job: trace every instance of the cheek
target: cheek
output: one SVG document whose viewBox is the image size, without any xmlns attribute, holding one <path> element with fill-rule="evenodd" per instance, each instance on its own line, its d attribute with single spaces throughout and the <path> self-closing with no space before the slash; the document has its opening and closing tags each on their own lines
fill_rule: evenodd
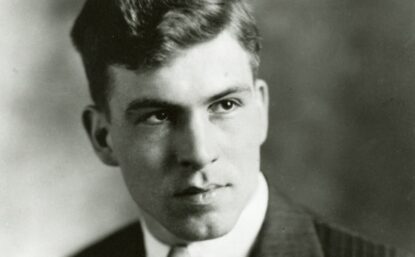
<svg viewBox="0 0 415 257">
<path fill-rule="evenodd" d="M 150 211 L 154 208 L 160 208 L 163 203 L 164 196 L 169 189 L 168 179 L 165 161 L 166 158 L 164 145 L 162 140 L 156 140 L 150 136 L 144 137 L 140 135 L 130 134 L 118 148 L 117 153 L 120 157 L 119 162 L 124 181 L 132 197 L 135 201 L 143 210 Z"/>
<path fill-rule="evenodd" d="M 227 124 L 226 129 L 226 133 L 230 139 L 229 144 L 234 146 L 246 148 L 253 149 L 260 147 L 262 140 L 263 135 L 264 125 L 258 110 L 255 106 L 251 106 L 251 107 L 242 112 L 229 122 Z"/>
<path fill-rule="evenodd" d="M 235 203 L 239 206 L 244 206 L 249 197 L 255 189 L 257 177 L 260 169 L 261 123 L 256 112 L 253 110 L 243 112 L 243 115 L 240 115 L 227 125 L 226 136 L 227 140 L 222 140 L 223 144 L 221 146 L 223 160 L 227 168 L 230 181 L 232 181 L 235 189 Z"/>
<path fill-rule="evenodd" d="M 223 130 L 223 138 L 218 141 L 222 142 L 221 147 L 227 159 L 231 159 L 238 166 L 242 169 L 245 167 L 248 169 L 256 168 L 259 162 L 259 150 L 262 142 L 263 126 L 258 114 L 257 113 L 254 108 L 252 108 L 242 113 L 226 124 Z"/>
<path fill-rule="evenodd" d="M 160 184 L 160 177 L 162 177 L 164 170 L 166 155 L 165 143 L 162 136 L 158 135 L 150 135 L 147 133 L 136 131 L 128 131 L 121 135 L 119 134 L 117 138 L 114 142 L 114 150 L 127 183 L 132 185 L 137 184 L 153 183 L 157 180 Z"/>
</svg>

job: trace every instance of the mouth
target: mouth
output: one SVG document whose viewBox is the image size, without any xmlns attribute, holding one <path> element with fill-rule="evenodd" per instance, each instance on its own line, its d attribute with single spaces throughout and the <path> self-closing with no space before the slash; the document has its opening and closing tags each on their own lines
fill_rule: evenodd
<svg viewBox="0 0 415 257">
<path fill-rule="evenodd" d="M 221 194 L 225 192 L 231 185 L 229 184 L 221 185 L 214 184 L 204 187 L 199 187 L 191 186 L 184 189 L 174 194 L 174 197 L 179 200 L 195 205 L 210 205 L 214 203 L 219 199 Z"/>
</svg>

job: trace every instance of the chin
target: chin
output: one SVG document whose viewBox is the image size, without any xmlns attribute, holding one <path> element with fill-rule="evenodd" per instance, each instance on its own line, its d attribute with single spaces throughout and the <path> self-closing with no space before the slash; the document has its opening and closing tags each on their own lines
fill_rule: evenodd
<svg viewBox="0 0 415 257">
<path fill-rule="evenodd" d="M 173 233 L 178 237 L 185 240 L 190 242 L 195 241 L 201 241 L 218 238 L 224 236 L 232 230 L 236 223 L 239 215 L 230 215 L 230 217 L 227 215 L 207 215 L 207 217 L 195 217 L 175 223 L 177 225 L 170 228 Z"/>
<path fill-rule="evenodd" d="M 218 238 L 223 236 L 230 232 L 232 229 L 232 227 L 228 228 L 223 226 L 217 227 L 218 226 L 210 227 L 191 227 L 187 226 L 185 227 L 179 228 L 175 231 L 176 236 L 190 242 L 208 240 Z"/>
</svg>

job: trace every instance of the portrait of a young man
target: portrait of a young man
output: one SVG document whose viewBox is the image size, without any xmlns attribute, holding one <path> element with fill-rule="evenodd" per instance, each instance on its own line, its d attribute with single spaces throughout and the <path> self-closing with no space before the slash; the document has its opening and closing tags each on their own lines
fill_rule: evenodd
<svg viewBox="0 0 415 257">
<path fill-rule="evenodd" d="M 103 163 L 120 169 L 126 186 L 139 209 L 140 219 L 79 252 L 76 256 L 195 257 L 221 256 L 228 257 L 268 256 L 301 257 L 324 257 L 409 256 L 392 247 L 377 243 L 329 224 L 285 197 L 261 172 L 260 150 L 268 135 L 269 90 L 267 83 L 257 76 L 260 65 L 260 35 L 248 4 L 240 0 L 87 0 L 77 19 L 71 34 L 75 46 L 82 58 L 93 103 L 85 108 L 82 116 L 83 124 L 96 154 Z"/>
</svg>

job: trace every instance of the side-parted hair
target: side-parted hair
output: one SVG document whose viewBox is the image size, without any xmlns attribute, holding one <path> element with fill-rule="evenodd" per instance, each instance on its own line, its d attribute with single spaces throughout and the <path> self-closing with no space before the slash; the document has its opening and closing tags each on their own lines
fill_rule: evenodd
<svg viewBox="0 0 415 257">
<path fill-rule="evenodd" d="M 89 84 L 90 94 L 97 107 L 106 110 L 108 97 L 110 93 L 108 70 L 109 65 L 116 65 L 140 72 L 156 69 L 168 63 L 179 51 L 213 39 L 224 30 L 229 30 L 245 50 L 250 53 L 253 71 L 255 75 L 259 65 L 259 54 L 260 48 L 259 33 L 252 15 L 243 0 L 87 0 L 80 14 L 76 20 L 71 33 L 73 43 L 81 55 Z"/>
</svg>

